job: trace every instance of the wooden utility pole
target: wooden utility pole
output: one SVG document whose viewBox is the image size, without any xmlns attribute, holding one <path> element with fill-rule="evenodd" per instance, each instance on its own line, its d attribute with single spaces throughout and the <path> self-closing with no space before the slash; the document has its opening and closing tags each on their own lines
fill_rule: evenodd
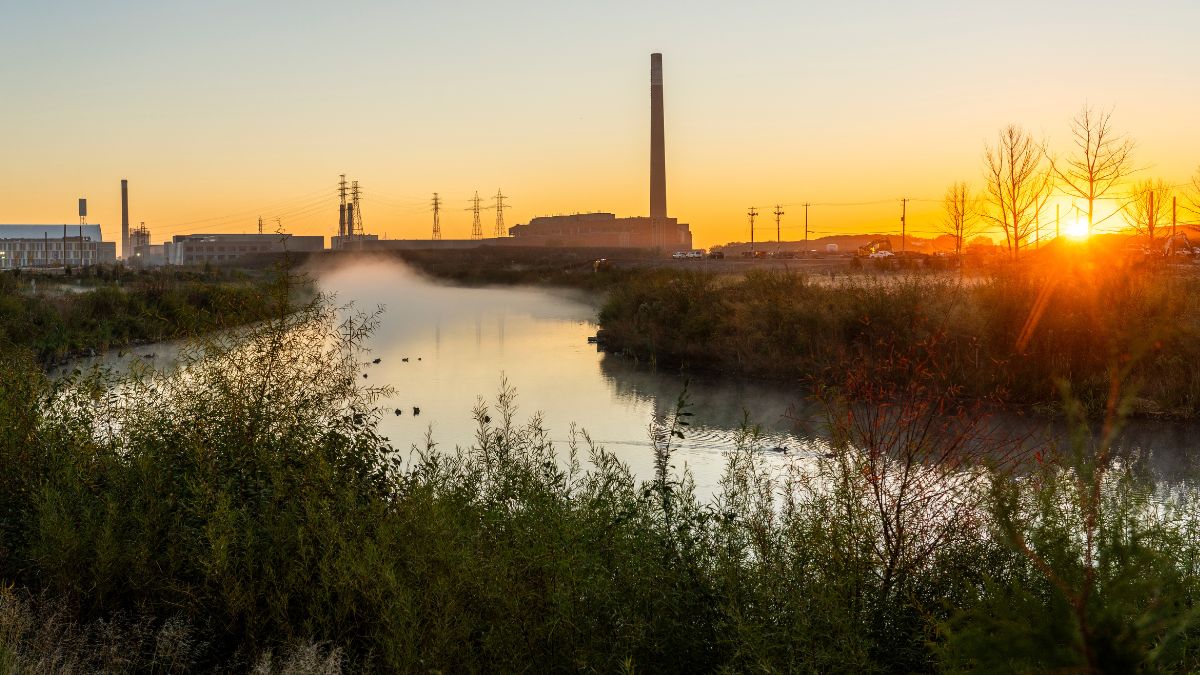
<svg viewBox="0 0 1200 675">
<path fill-rule="evenodd" d="M 1173 250 L 1175 235 L 1176 237 L 1177 217 L 1177 196 L 1172 196 L 1172 218 L 1171 237 L 1169 246 L 1164 249 L 1166 250 Z"/>
<path fill-rule="evenodd" d="M 805 230 L 804 239 L 804 253 L 807 258 L 809 243 L 809 230 L 808 211 L 810 204 L 806 202 L 804 205 L 805 211 L 804 226 Z"/>
<path fill-rule="evenodd" d="M 755 217 L 758 215 L 756 207 L 749 207 L 748 213 L 750 229 L 750 249 L 753 253 L 755 249 L 755 242 L 754 223 Z"/>
</svg>

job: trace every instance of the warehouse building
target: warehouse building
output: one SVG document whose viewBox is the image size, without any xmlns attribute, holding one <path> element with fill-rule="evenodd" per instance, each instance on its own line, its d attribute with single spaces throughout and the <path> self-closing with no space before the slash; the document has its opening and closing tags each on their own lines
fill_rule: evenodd
<svg viewBox="0 0 1200 675">
<path fill-rule="evenodd" d="M 80 267 L 116 262 L 116 243 L 102 241 L 100 224 L 76 225 L 0 225 L 0 269 Z"/>
<path fill-rule="evenodd" d="M 191 234 L 174 236 L 171 242 L 164 244 L 164 254 L 168 265 L 192 265 L 210 263 L 217 264 L 231 262 L 246 255 L 268 253 L 320 251 L 324 249 L 324 237 L 272 233 L 268 234 Z"/>
</svg>

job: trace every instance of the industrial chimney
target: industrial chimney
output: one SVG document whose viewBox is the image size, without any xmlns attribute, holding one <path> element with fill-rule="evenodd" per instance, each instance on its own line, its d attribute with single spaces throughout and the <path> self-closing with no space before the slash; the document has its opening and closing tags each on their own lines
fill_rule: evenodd
<svg viewBox="0 0 1200 675">
<path fill-rule="evenodd" d="M 667 218 L 666 193 L 663 86 L 662 63 L 662 55 L 654 52 L 651 56 L 651 160 L 650 183 L 650 218 L 655 219 L 663 219 Z"/>
<path fill-rule="evenodd" d="M 122 258 L 126 258 L 130 257 L 129 228 L 128 189 L 128 183 L 127 179 L 121 179 L 121 254 Z"/>
</svg>

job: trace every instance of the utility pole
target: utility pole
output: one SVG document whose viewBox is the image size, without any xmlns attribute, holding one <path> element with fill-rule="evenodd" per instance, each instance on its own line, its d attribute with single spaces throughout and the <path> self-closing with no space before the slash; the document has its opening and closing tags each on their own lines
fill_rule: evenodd
<svg viewBox="0 0 1200 675">
<path fill-rule="evenodd" d="M 809 227 L 808 212 L 810 204 L 806 202 L 804 205 L 805 210 L 804 225 L 805 232 L 804 233 L 804 254 L 807 258 L 809 246 Z"/>
<path fill-rule="evenodd" d="M 472 209 L 473 213 L 473 217 L 472 232 L 471 236 L 473 240 L 478 240 L 482 238 L 482 230 L 480 216 L 480 198 L 477 191 L 476 192 L 473 199 L 473 205 Z"/>
<path fill-rule="evenodd" d="M 906 206 L 909 199 L 907 198 L 902 198 L 902 217 L 901 215 L 902 232 L 901 236 L 902 240 L 902 252 L 906 252 Z"/>
<path fill-rule="evenodd" d="M 1148 195 L 1147 226 L 1147 233 L 1148 233 L 1151 245 L 1153 245 L 1153 233 L 1158 223 L 1158 219 L 1154 209 L 1154 191 L 1150 190 Z"/>
<path fill-rule="evenodd" d="M 755 252 L 755 243 L 754 222 L 755 218 L 758 214 L 756 207 L 749 207 L 748 213 L 750 228 L 750 248 L 751 252 Z"/>
<path fill-rule="evenodd" d="M 1167 250 L 1174 246 L 1174 239 L 1176 235 L 1177 219 L 1177 196 L 1172 196 L 1172 214 L 1171 243 L 1167 248 Z"/>
<path fill-rule="evenodd" d="M 441 240 L 442 238 L 440 222 L 440 210 L 441 202 L 438 193 L 434 192 L 432 200 L 433 221 L 432 240 Z"/>
<path fill-rule="evenodd" d="M 777 233 L 777 245 L 781 243 L 781 216 L 786 213 L 782 210 L 781 211 L 781 206 L 777 204 L 774 211 Z"/>
<path fill-rule="evenodd" d="M 259 215 L 257 224 L 258 234 L 261 235 L 263 234 L 263 218 Z"/>
<path fill-rule="evenodd" d="M 505 197 L 498 188 L 495 198 L 496 221 L 495 225 L 494 238 L 501 238 L 506 236 L 503 213 L 505 208 L 509 208 L 504 203 Z"/>
</svg>

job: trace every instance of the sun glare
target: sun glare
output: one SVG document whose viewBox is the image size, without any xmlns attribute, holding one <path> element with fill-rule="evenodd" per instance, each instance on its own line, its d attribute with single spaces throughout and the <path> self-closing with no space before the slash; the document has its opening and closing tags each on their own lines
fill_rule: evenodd
<svg viewBox="0 0 1200 675">
<path fill-rule="evenodd" d="M 1078 219 L 1070 223 L 1066 226 L 1065 234 L 1068 238 L 1076 240 L 1083 240 L 1088 238 L 1089 235 L 1087 223 Z"/>
</svg>

